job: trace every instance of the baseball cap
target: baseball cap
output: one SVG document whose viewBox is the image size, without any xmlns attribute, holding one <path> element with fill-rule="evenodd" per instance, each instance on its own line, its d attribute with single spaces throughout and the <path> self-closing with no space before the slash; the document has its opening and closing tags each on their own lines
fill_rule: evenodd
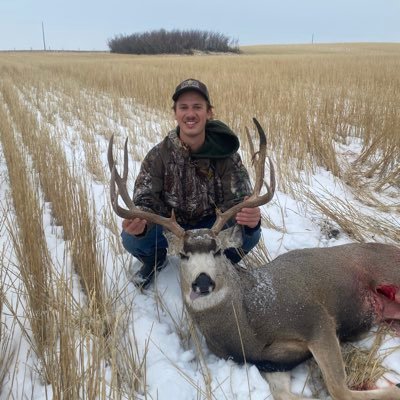
<svg viewBox="0 0 400 400">
<path fill-rule="evenodd" d="M 189 91 L 196 91 L 200 93 L 206 100 L 209 104 L 210 102 L 208 90 L 205 84 L 198 80 L 194 79 L 186 79 L 177 86 L 174 93 L 172 97 L 173 101 L 177 101 L 177 100 L 182 93 Z"/>
</svg>

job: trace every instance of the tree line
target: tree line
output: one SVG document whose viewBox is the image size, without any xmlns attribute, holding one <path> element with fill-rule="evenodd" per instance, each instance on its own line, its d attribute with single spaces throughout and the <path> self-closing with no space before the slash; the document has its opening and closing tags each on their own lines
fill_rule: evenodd
<svg viewBox="0 0 400 400">
<path fill-rule="evenodd" d="M 223 34 L 209 31 L 191 30 L 178 30 L 166 31 L 164 28 L 159 30 L 140 33 L 136 33 L 129 35 L 118 35 L 108 40 L 107 44 L 112 53 L 135 54 L 192 54 L 196 51 L 209 52 L 229 52 L 240 53 L 238 41 L 230 38 Z"/>
</svg>

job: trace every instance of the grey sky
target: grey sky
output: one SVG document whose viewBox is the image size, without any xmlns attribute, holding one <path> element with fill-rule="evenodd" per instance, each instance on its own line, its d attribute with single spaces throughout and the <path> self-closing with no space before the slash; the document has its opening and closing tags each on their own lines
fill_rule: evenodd
<svg viewBox="0 0 400 400">
<path fill-rule="evenodd" d="M 218 32 L 239 40 L 239 44 L 310 43 L 314 33 L 314 42 L 400 42 L 400 0 L 270 0 L 203 0 L 199 1 L 175 0 L 63 0 L 0 0 L 0 50 L 43 49 L 41 24 L 44 23 L 47 47 L 56 50 L 107 50 L 107 40 L 118 34 L 127 34 L 158 29 L 197 29 Z"/>
</svg>

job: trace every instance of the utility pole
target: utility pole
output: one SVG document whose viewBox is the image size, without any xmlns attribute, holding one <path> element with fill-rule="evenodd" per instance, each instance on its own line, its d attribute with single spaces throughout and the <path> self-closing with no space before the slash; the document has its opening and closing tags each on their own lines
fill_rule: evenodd
<svg viewBox="0 0 400 400">
<path fill-rule="evenodd" d="M 312 35 L 312 42 L 310 43 L 314 44 L 314 32 Z"/>
<path fill-rule="evenodd" d="M 46 51 L 46 45 L 45 38 L 44 25 L 42 21 L 42 33 L 43 41 L 44 51 Z"/>
</svg>

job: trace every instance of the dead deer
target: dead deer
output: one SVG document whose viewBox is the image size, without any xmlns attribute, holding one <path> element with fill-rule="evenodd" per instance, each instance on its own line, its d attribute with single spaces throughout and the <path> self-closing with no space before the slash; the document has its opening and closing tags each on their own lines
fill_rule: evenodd
<svg viewBox="0 0 400 400">
<path fill-rule="evenodd" d="M 341 245 L 336 247 L 295 250 L 282 255 L 262 267 L 246 270 L 234 266 L 225 258 L 222 249 L 241 246 L 241 233 L 237 226 L 223 230 L 224 224 L 243 207 L 253 207 L 265 204 L 272 199 L 275 188 L 274 168 L 270 160 L 270 181 L 266 194 L 260 195 L 263 179 L 266 154 L 266 137 L 259 123 L 254 119 L 260 138 L 260 151 L 255 159 L 256 181 L 253 196 L 223 213 L 217 211 L 216 223 L 211 229 L 185 230 L 177 224 L 173 211 L 170 218 L 143 211 L 135 207 L 127 191 L 128 159 L 126 142 L 124 157 L 124 171 L 122 177 L 117 172 L 112 152 L 113 139 L 110 140 L 108 157 L 111 174 L 111 199 L 114 210 L 120 217 L 131 219 L 138 217 L 163 226 L 169 233 L 170 247 L 174 247 L 181 257 L 180 282 L 184 304 L 203 335 L 210 350 L 218 356 L 256 365 L 268 381 L 274 400 L 306 399 L 290 393 L 290 370 L 312 356 L 320 366 L 327 389 L 334 400 L 400 400 L 400 389 L 393 385 L 386 388 L 362 391 L 352 391 L 346 386 L 344 365 L 338 341 L 353 340 L 369 330 L 373 325 L 386 320 L 400 320 L 400 249 L 393 245 L 374 243 Z M 117 203 L 120 195 L 128 208 L 123 208 Z"/>
</svg>

